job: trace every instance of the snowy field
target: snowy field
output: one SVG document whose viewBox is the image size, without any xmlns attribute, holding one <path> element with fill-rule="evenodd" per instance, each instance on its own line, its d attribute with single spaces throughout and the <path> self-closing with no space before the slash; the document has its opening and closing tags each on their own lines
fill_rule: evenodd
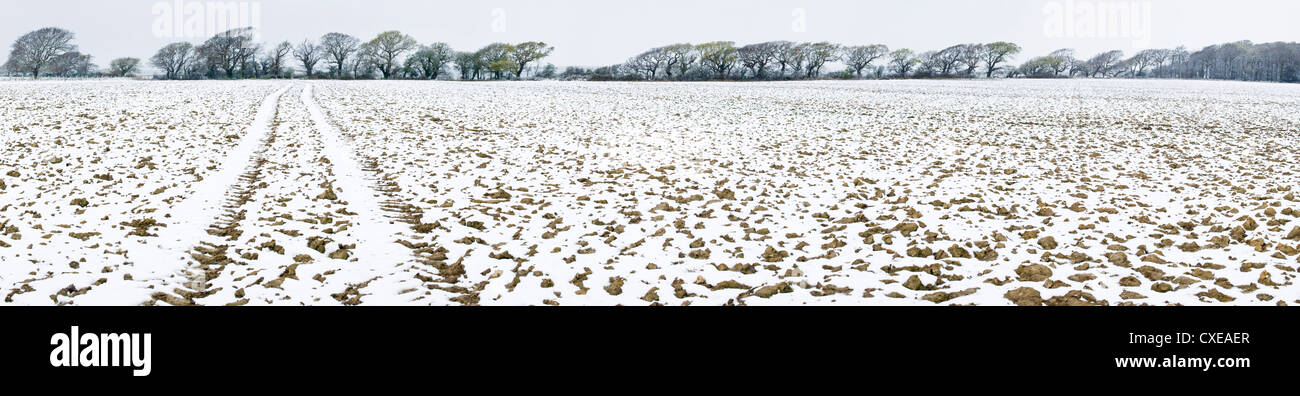
<svg viewBox="0 0 1300 396">
<path fill-rule="evenodd" d="M 239 82 L 5 81 L 0 81 L 0 290 L 10 305 L 653 305 L 1173 305 L 1283 305 L 1300 303 L 1300 198 L 1300 85 L 1169 81 L 888 81 L 761 83 L 528 83 L 256 81 Z"/>
</svg>

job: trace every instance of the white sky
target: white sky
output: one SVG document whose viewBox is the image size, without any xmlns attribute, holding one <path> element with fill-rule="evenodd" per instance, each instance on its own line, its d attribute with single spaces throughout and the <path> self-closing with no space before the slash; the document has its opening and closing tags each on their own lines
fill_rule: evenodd
<svg viewBox="0 0 1300 396">
<path fill-rule="evenodd" d="M 1053 19 L 1047 14 L 1056 6 L 1058 21 L 1077 26 L 1077 14 L 1082 8 L 1101 4 L 1150 5 L 1149 22 L 1140 15 L 1127 21 L 1150 33 L 1150 48 L 1185 45 L 1194 50 L 1210 44 L 1240 40 L 1259 42 L 1300 41 L 1300 0 L 1153 0 L 1147 1 L 1055 0 L 649 0 L 645 1 L 583 0 L 263 0 L 247 2 L 259 4 L 263 42 L 299 41 L 337 30 L 366 40 L 383 30 L 398 29 L 424 42 L 446 41 L 459 50 L 472 50 L 492 42 L 546 41 L 557 49 L 546 61 L 560 66 L 579 65 L 593 66 L 619 63 L 647 48 L 679 42 L 732 41 L 742 44 L 772 40 L 829 41 L 845 44 L 883 43 L 893 48 L 907 47 L 920 52 L 968 42 L 1015 41 L 1026 50 L 1014 63 L 1064 47 L 1076 48 L 1082 57 L 1113 48 L 1134 53 L 1136 37 L 1117 34 L 1107 38 L 1089 38 L 1061 31 L 1054 34 L 1044 28 Z M 175 0 L 0 0 L 0 39 L 7 55 L 9 42 L 24 33 L 45 26 L 59 26 L 76 32 L 76 43 L 103 68 L 113 58 L 127 56 L 148 59 L 160 46 L 178 39 L 156 36 L 154 7 L 159 3 L 174 4 Z M 797 8 L 806 16 L 806 32 L 795 32 Z M 504 32 L 494 31 L 494 22 L 500 27 L 497 9 L 504 11 Z M 209 4 L 205 1 L 182 0 L 182 4 Z M 186 40 L 200 43 L 204 37 L 193 37 Z"/>
</svg>

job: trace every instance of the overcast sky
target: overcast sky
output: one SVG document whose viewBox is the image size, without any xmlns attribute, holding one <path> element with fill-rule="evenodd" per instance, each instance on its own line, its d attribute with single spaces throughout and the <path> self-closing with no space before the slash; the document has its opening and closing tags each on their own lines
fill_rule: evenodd
<svg viewBox="0 0 1300 396">
<path fill-rule="evenodd" d="M 623 1 L 601 0 L 263 0 L 244 2 L 257 11 L 263 42 L 298 41 L 336 31 L 367 39 L 384 30 L 399 29 L 426 44 L 443 40 L 459 50 L 475 49 L 491 42 L 546 41 L 557 49 L 546 61 L 560 66 L 617 64 L 647 48 L 679 42 L 732 41 L 742 44 L 772 40 L 829 41 L 844 44 L 884 43 L 892 48 L 908 47 L 919 52 L 961 43 L 1006 40 L 1018 43 L 1026 50 L 1015 62 L 1065 47 L 1076 48 L 1082 57 L 1113 48 L 1130 54 L 1141 47 L 1174 47 L 1183 44 L 1194 50 L 1207 45 L 1231 41 L 1300 41 L 1300 0 L 1160 0 L 1142 1 L 1036 0 L 676 0 Z M 197 43 L 205 37 L 167 37 L 159 34 L 160 9 L 175 8 L 176 0 L 0 0 L 0 41 L 7 43 L 24 33 L 47 25 L 73 30 L 81 50 L 94 56 L 97 64 L 105 67 L 112 58 L 128 56 L 148 59 L 161 45 L 182 39 Z M 1087 19 L 1088 10 L 1116 4 L 1133 10 L 1115 19 Z M 178 4 L 203 8 L 214 2 L 182 0 Z M 162 32 L 184 34 L 183 26 Z M 182 23 L 189 20 L 181 7 Z"/>
</svg>

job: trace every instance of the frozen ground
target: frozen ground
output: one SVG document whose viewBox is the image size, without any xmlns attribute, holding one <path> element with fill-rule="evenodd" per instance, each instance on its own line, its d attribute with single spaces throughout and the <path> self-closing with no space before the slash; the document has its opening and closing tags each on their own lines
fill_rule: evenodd
<svg viewBox="0 0 1300 396">
<path fill-rule="evenodd" d="M 803 304 L 878 305 L 1299 304 L 1300 205 L 1293 190 L 1300 178 L 1300 86 L 1222 82 L 1074 81 L 938 81 L 642 84 L 590 83 L 0 81 L 0 291 L 6 304 L 490 305 Z"/>
</svg>

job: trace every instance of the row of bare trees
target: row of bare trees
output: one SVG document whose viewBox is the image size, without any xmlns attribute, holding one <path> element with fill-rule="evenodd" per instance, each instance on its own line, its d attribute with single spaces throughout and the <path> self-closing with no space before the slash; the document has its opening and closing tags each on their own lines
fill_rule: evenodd
<svg viewBox="0 0 1300 396">
<path fill-rule="evenodd" d="M 918 55 L 907 49 L 895 50 L 888 55 L 888 70 L 892 71 L 894 76 L 908 76 L 917 78 L 944 77 L 970 78 L 980 76 L 987 78 L 1003 75 L 1009 62 L 1023 50 L 1016 44 L 1008 42 L 996 42 L 985 44 L 959 44 L 936 51 L 928 51 Z M 887 69 L 881 68 L 877 70 L 877 77 L 883 77 Z"/>
<path fill-rule="evenodd" d="M 1041 78 L 1168 78 L 1295 82 L 1300 81 L 1300 44 L 1279 42 L 1260 44 L 1243 41 L 1209 46 L 1199 51 L 1189 52 L 1185 47 L 1141 50 L 1128 57 L 1120 50 L 1105 51 L 1087 58 L 1078 58 L 1073 49 L 1060 49 L 1047 55 L 1033 58 L 1016 67 L 1012 62 L 1022 50 L 1017 44 L 1009 42 L 954 45 L 940 50 L 918 53 L 906 48 L 891 50 L 882 44 L 843 46 L 827 42 L 807 43 L 776 41 L 738 46 L 733 42 L 713 42 L 696 45 L 678 44 L 652 49 L 635 56 L 622 64 L 590 69 L 568 67 L 559 77 L 571 79 L 612 80 L 762 80 L 832 78 L 971 78 L 1018 77 Z M 829 63 L 841 64 L 843 69 L 829 73 L 822 73 Z"/>
<path fill-rule="evenodd" d="M 1058 50 L 1046 56 L 1031 59 L 1015 71 L 1016 75 L 1030 77 L 1153 78 L 1210 79 L 1255 81 L 1300 82 L 1300 43 L 1275 42 L 1255 45 L 1247 40 L 1229 43 L 1208 46 L 1196 52 L 1190 52 L 1183 46 L 1171 49 L 1150 49 L 1139 51 L 1126 58 L 1123 52 L 1118 50 L 1106 51 L 1085 60 L 1076 58 L 1073 50 L 1067 49 Z"/>
<path fill-rule="evenodd" d="M 623 64 L 588 70 L 569 68 L 562 76 L 568 78 L 645 80 L 718 80 L 741 79 L 767 80 L 820 78 L 826 76 L 838 78 L 884 77 L 888 71 L 894 76 L 923 77 L 972 77 L 978 74 L 989 77 L 1000 71 L 1022 49 L 1014 43 L 963 44 L 918 55 L 907 49 L 891 50 L 884 44 L 848 46 L 827 42 L 798 43 L 787 41 L 775 41 L 738 46 L 729 40 L 699 44 L 676 44 L 652 49 L 633 57 Z M 826 66 L 835 63 L 843 65 L 843 70 L 826 75 Z"/>
<path fill-rule="evenodd" d="M 554 65 L 538 70 L 538 63 L 553 51 L 553 47 L 541 42 L 495 43 L 473 52 L 456 52 L 446 42 L 421 45 L 412 37 L 397 31 L 385 31 L 367 42 L 343 33 L 329 33 L 316 40 L 306 40 L 295 45 L 287 41 L 268 47 L 257 42 L 252 28 L 238 28 L 219 33 L 197 45 L 184 41 L 168 44 L 157 51 L 147 62 L 159 71 L 158 79 L 179 79 L 290 78 L 294 77 L 352 79 L 384 78 L 435 79 L 453 77 L 453 70 L 463 79 L 517 79 L 532 76 L 550 78 L 555 76 Z M 30 32 L 17 39 L 3 68 L 8 73 L 29 75 L 35 78 L 46 76 L 74 77 L 129 76 L 137 72 L 141 62 L 139 58 L 121 58 L 113 60 L 105 71 L 92 62 L 92 56 L 81 53 L 73 42 L 75 35 L 68 30 L 51 27 Z"/>
<path fill-rule="evenodd" d="M 137 71 L 140 60 L 136 58 L 119 58 L 111 61 L 108 70 L 102 71 L 93 62 L 93 57 L 87 54 L 81 53 L 73 42 L 76 35 L 67 30 L 55 27 L 47 27 L 27 33 L 15 40 L 11 47 L 8 59 L 3 65 L 3 69 L 10 73 L 29 75 L 36 79 L 42 76 L 69 77 L 94 77 L 106 75 L 115 76 L 129 76 Z"/>
<path fill-rule="evenodd" d="M 238 78 L 289 78 L 297 76 L 312 78 L 361 79 L 375 78 L 442 79 L 457 77 L 465 80 L 543 78 L 606 80 L 760 80 L 832 78 L 970 78 L 974 77 L 1091 78 L 1170 78 L 1300 82 L 1300 44 L 1279 42 L 1260 44 L 1243 41 L 1213 45 L 1192 53 L 1185 48 L 1141 50 L 1128 57 L 1120 50 L 1105 51 L 1085 59 L 1077 57 L 1073 49 L 1063 49 L 1010 66 L 1022 49 L 1014 43 L 961 44 L 918 54 L 906 48 L 892 50 L 883 44 L 847 46 L 826 42 L 801 43 L 777 41 L 737 46 L 734 42 L 720 41 L 697 44 L 681 43 L 650 49 L 621 64 L 591 69 L 571 67 L 559 75 L 552 64 L 540 69 L 537 64 L 554 50 L 543 42 L 494 43 L 472 52 L 458 52 L 445 43 L 422 45 L 406 33 L 386 31 L 367 41 L 338 32 L 295 44 L 286 41 L 266 48 L 256 41 L 252 28 L 239 28 L 217 34 L 198 45 L 181 41 L 163 46 L 149 61 L 165 79 Z M 113 59 L 108 68 L 101 71 L 91 56 L 78 51 L 72 32 L 54 26 L 26 33 L 14 42 L 4 68 L 9 73 L 38 77 L 129 76 L 139 71 L 140 58 Z M 829 64 L 843 65 L 843 69 L 829 73 L 824 72 Z"/>
<path fill-rule="evenodd" d="M 176 42 L 163 47 L 151 58 L 150 63 L 162 72 L 165 79 L 236 78 L 291 78 L 297 76 L 310 78 L 359 79 L 381 78 L 430 79 L 451 78 L 453 69 L 461 79 L 524 79 L 529 68 L 552 52 L 554 48 L 540 42 L 528 42 L 517 44 L 495 43 L 473 52 L 458 52 L 446 43 L 421 44 L 414 38 L 399 31 L 386 31 L 367 41 L 342 33 L 334 32 L 326 34 L 315 41 L 309 39 L 296 44 L 286 41 L 265 49 L 254 40 L 253 31 L 247 27 L 223 32 L 196 46 L 186 42 Z"/>
</svg>

